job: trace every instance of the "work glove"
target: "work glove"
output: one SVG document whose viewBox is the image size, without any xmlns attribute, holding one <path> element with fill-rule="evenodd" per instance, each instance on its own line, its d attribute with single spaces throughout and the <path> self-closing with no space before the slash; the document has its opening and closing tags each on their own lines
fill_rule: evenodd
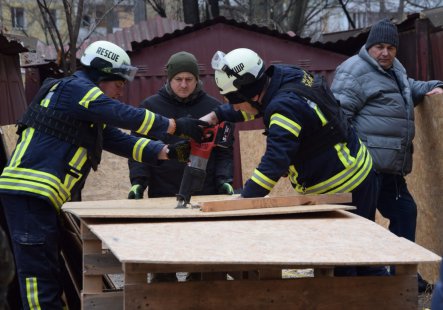
<svg viewBox="0 0 443 310">
<path fill-rule="evenodd" d="M 189 161 L 190 151 L 190 145 L 189 141 L 181 141 L 176 143 L 168 145 L 168 158 L 170 159 L 174 159 L 180 162 L 186 163 Z"/>
<path fill-rule="evenodd" d="M 207 127 L 210 125 L 206 122 L 198 119 L 194 119 L 190 117 L 182 117 L 175 120 L 176 124 L 176 129 L 174 135 L 175 135 L 187 138 L 191 138 L 197 142 L 201 143 L 203 136 L 203 127 Z"/>
<path fill-rule="evenodd" d="M 234 193 L 233 187 L 228 183 L 223 183 L 218 186 L 218 193 L 221 194 L 233 195 Z"/>
<path fill-rule="evenodd" d="M 128 199 L 142 199 L 144 194 L 144 189 L 142 185 L 138 184 L 134 184 L 131 188 L 128 194 Z"/>
</svg>

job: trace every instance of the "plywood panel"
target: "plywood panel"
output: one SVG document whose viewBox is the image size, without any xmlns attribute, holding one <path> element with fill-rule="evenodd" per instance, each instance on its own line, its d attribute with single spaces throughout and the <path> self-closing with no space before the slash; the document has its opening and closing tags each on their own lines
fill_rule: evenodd
<svg viewBox="0 0 443 310">
<path fill-rule="evenodd" d="M 102 159 L 97 171 L 91 171 L 86 181 L 85 186 L 82 192 L 82 200 L 87 201 L 105 200 L 114 199 L 126 199 L 131 186 L 129 178 L 128 159 L 115 155 L 106 151 L 102 152 Z"/>
<path fill-rule="evenodd" d="M 176 198 L 168 197 L 163 198 L 154 198 L 142 200 L 117 200 L 78 202 L 69 202 L 63 205 L 63 211 L 73 214 L 83 219 L 129 219 L 133 218 L 140 219 L 169 219 L 230 217 L 275 215 L 304 213 L 333 211 L 338 210 L 351 210 L 356 208 L 352 206 L 328 204 L 293 206 L 259 209 L 251 209 L 230 211 L 210 212 L 202 212 L 199 208 L 175 209 L 176 205 Z M 214 201 L 214 199 L 236 202 L 231 196 L 223 195 L 217 195 L 215 196 L 199 196 L 195 197 L 196 201 Z"/>
<path fill-rule="evenodd" d="M 408 185 L 413 195 L 418 206 L 418 214 L 416 242 L 431 250 L 439 254 L 443 253 L 443 215 L 442 209 L 443 201 L 443 95 L 436 95 L 425 98 L 424 102 L 415 109 L 416 125 L 416 136 L 414 140 L 414 158 L 413 171 L 407 178 Z M 419 270 L 427 280 L 434 282 L 438 277 L 439 271 L 438 264 L 420 266 Z"/>
<path fill-rule="evenodd" d="M 244 184 L 248 180 L 259 163 L 266 149 L 266 137 L 262 134 L 264 130 L 248 130 L 246 131 L 240 131 L 239 135 L 242 179 Z M 281 178 L 270 193 L 271 196 L 299 195 L 294 190 L 287 178 Z"/>
<path fill-rule="evenodd" d="M 374 265 L 409 264 L 439 261 L 439 256 L 403 238 L 399 238 L 377 224 L 360 217 L 344 211 L 338 211 L 320 215 L 314 215 L 287 219 L 267 220 L 233 220 L 173 222 L 114 224 L 99 224 L 89 225 L 90 230 L 105 243 L 121 263 L 137 263 L 207 265 L 225 265 L 229 271 L 229 264 L 235 265 L 248 264 L 258 265 L 263 264 L 268 266 L 293 265 L 300 267 L 362 265 Z"/>
<path fill-rule="evenodd" d="M 0 127 L 1 134 L 6 153 L 7 158 L 11 158 L 10 157 L 16 145 L 18 137 L 17 133 L 16 135 L 17 127 L 14 125 L 6 125 Z"/>
</svg>

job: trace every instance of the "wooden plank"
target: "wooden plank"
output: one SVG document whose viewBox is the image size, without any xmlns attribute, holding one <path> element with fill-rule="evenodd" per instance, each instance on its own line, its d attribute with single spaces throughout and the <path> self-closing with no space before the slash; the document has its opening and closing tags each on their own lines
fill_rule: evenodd
<svg viewBox="0 0 443 310">
<path fill-rule="evenodd" d="M 248 198 L 218 201 L 208 201 L 200 203 L 201 211 L 206 212 L 214 212 L 238 210 L 283 207 L 307 205 L 329 204 L 348 203 L 352 201 L 352 195 L 349 193 L 339 193 L 341 194 L 309 195 L 290 196 L 272 197 Z"/>
<path fill-rule="evenodd" d="M 98 294 L 92 294 L 82 293 L 82 310 L 94 310 L 98 309 L 115 310 L 119 310 L 123 309 L 123 291 L 116 291 L 114 292 L 109 292 Z"/>
<path fill-rule="evenodd" d="M 125 286 L 125 309 L 250 309 L 380 309 L 417 309 L 417 290 L 412 289 L 417 280 L 410 276 L 396 276 L 394 277 L 364 277 L 336 278 L 332 277 L 292 279 L 288 280 L 244 281 L 209 281 L 177 283 L 157 283 L 146 285 L 131 285 Z"/>
<path fill-rule="evenodd" d="M 294 214 L 320 212 L 326 212 L 340 210 L 354 210 L 355 206 L 326 204 L 316 205 L 307 205 L 292 207 L 282 207 L 255 209 L 235 210 L 231 211 L 209 212 L 203 212 L 198 209 L 175 209 L 175 207 L 156 208 L 154 209 L 143 207 L 141 204 L 140 207 L 129 206 L 125 205 L 125 201 L 108 201 L 107 205 L 91 206 L 87 208 L 81 207 L 66 207 L 62 210 L 73 214 L 81 218 L 89 224 L 91 219 L 97 222 L 105 222 L 110 219 L 116 219 L 121 222 L 125 219 L 135 219 L 140 222 L 152 219 L 185 219 L 229 217 L 231 218 L 248 216 L 275 216 L 287 214 Z"/>
</svg>

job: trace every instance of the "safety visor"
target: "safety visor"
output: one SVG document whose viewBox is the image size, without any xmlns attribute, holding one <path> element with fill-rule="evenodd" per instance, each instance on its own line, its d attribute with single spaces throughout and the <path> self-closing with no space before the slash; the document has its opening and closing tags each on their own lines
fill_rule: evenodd
<svg viewBox="0 0 443 310">
<path fill-rule="evenodd" d="M 138 70 L 138 68 L 136 67 L 124 64 L 123 64 L 118 67 L 120 68 L 111 68 L 109 73 L 112 74 L 118 75 L 129 81 L 133 81 L 133 80 L 135 77 Z"/>
<path fill-rule="evenodd" d="M 217 51 L 213 56 L 213 57 L 211 61 L 211 65 L 214 70 L 225 71 L 224 68 L 228 66 L 225 60 L 225 53 L 221 52 L 222 51 Z"/>
</svg>

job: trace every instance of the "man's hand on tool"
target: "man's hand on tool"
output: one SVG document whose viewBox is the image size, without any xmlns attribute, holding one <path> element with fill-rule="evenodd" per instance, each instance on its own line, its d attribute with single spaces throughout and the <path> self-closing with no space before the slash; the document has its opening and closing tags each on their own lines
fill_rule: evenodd
<svg viewBox="0 0 443 310">
<path fill-rule="evenodd" d="M 131 188 L 128 194 L 128 199 L 141 199 L 143 198 L 143 194 L 144 190 L 143 186 L 139 184 L 134 184 Z"/>
<path fill-rule="evenodd" d="M 168 158 L 170 159 L 174 159 L 180 162 L 186 163 L 189 161 L 190 151 L 190 145 L 189 141 L 181 141 L 174 144 L 172 144 L 168 145 Z"/>
<path fill-rule="evenodd" d="M 188 138 L 191 138 L 197 142 L 201 143 L 203 135 L 203 127 L 207 127 L 210 125 L 206 122 L 198 119 L 194 119 L 189 117 L 182 117 L 175 120 L 176 126 L 174 135 L 180 136 Z"/>
<path fill-rule="evenodd" d="M 228 183 L 223 183 L 218 186 L 218 193 L 221 194 L 233 195 L 234 193 L 233 187 Z"/>
</svg>

